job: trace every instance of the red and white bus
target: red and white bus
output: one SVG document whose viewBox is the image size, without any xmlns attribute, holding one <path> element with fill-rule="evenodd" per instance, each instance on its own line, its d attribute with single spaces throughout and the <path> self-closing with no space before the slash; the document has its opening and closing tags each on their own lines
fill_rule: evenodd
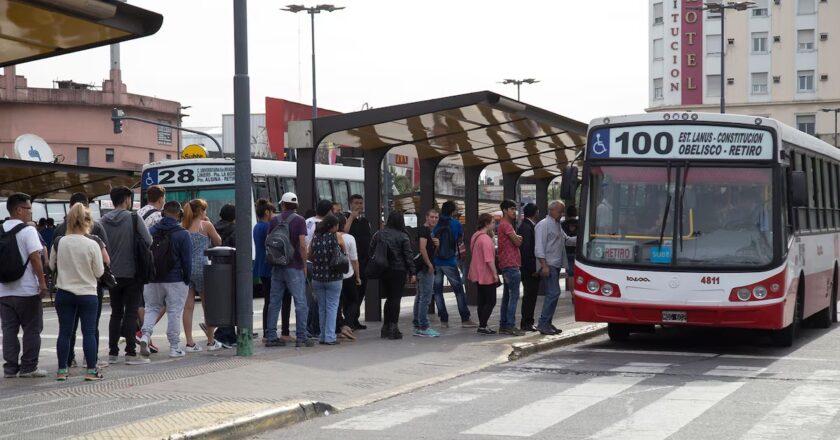
<svg viewBox="0 0 840 440">
<path fill-rule="evenodd" d="M 598 118 L 590 122 L 581 196 L 581 222 L 574 282 L 576 320 L 608 323 L 610 339 L 625 340 L 631 332 L 650 331 L 657 325 L 676 325 L 767 329 L 779 345 L 791 346 L 803 321 L 825 329 L 837 321 L 837 282 L 840 253 L 840 151 L 826 143 L 772 119 L 750 116 L 697 113 L 655 113 L 639 115 Z"/>
</svg>

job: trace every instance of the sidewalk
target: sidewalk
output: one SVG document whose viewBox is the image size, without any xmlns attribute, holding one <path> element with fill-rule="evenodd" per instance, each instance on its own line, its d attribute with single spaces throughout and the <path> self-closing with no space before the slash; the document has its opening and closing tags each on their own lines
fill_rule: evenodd
<svg viewBox="0 0 840 440">
<path fill-rule="evenodd" d="M 318 408 L 342 409 L 366 404 L 506 361 L 512 350 L 512 344 L 538 340 L 542 337 L 534 333 L 521 337 L 481 336 L 472 329 L 453 328 L 441 329 L 441 338 L 410 337 L 413 298 L 404 298 L 400 322 L 405 338 L 396 342 L 379 339 L 379 323 L 368 323 L 369 329 L 357 331 L 358 340 L 333 347 L 319 346 L 312 348 L 265 348 L 256 339 L 253 358 L 236 358 L 234 349 L 190 354 L 184 359 L 168 359 L 164 340 L 165 322 L 158 323 L 156 338 L 163 354 L 152 355 L 152 363 L 144 366 L 113 365 L 105 369 L 106 380 L 96 383 L 82 382 L 83 368 L 70 370 L 74 376 L 65 384 L 54 382 L 55 356 L 42 353 L 42 367 L 48 369 L 50 376 L 44 379 L 3 379 L 0 384 L 0 438 L 62 438 L 111 439 L 166 438 L 231 421 L 304 403 L 319 402 Z M 567 292 L 560 301 L 554 323 L 565 332 L 588 325 L 575 322 Z M 457 316 L 454 298 L 447 294 L 448 310 Z M 498 305 L 490 326 L 498 328 Z M 102 316 L 106 327 L 109 311 L 106 306 Z M 261 300 L 255 300 L 254 311 L 261 311 Z M 44 340 L 44 348 L 48 350 L 55 340 Z M 431 325 L 439 330 L 439 322 L 435 316 Z M 255 315 L 255 324 L 259 327 L 261 316 Z M 80 341 L 77 345 L 77 356 L 81 356 Z M 541 297 L 536 308 L 539 315 Z M 470 307 L 476 320 L 475 307 Z"/>
</svg>

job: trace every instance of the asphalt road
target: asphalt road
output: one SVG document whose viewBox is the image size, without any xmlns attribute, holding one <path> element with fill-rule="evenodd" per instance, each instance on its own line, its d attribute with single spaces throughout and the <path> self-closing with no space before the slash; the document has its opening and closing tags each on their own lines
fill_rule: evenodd
<svg viewBox="0 0 840 440">
<path fill-rule="evenodd" d="M 753 332 L 667 328 L 653 334 L 635 335 L 625 343 L 614 343 L 604 337 L 493 368 L 370 405 L 334 414 L 258 436 L 262 439 L 294 438 L 299 439 L 499 439 L 516 437 L 542 439 L 840 439 L 840 325 L 828 330 L 806 329 L 793 348 L 774 348 L 764 336 Z"/>
</svg>

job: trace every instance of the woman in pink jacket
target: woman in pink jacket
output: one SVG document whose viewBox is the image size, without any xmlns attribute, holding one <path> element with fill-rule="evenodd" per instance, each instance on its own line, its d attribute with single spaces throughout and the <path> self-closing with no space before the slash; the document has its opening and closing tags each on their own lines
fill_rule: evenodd
<svg viewBox="0 0 840 440">
<path fill-rule="evenodd" d="M 479 326 L 477 333 L 485 335 L 497 334 L 495 330 L 488 328 L 487 324 L 496 303 L 496 290 L 499 284 L 499 280 L 495 262 L 495 251 L 493 241 L 491 237 L 495 228 L 495 222 L 492 215 L 486 213 L 479 216 L 477 226 L 477 232 L 471 237 L 471 260 L 469 270 L 469 279 L 478 284 L 478 306 Z"/>
</svg>

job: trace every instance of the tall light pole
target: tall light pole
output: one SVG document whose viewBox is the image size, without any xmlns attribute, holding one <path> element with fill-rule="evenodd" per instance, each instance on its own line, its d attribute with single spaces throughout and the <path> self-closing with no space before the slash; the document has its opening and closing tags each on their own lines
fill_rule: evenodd
<svg viewBox="0 0 840 440">
<path fill-rule="evenodd" d="M 725 10 L 730 9 L 738 11 L 744 11 L 755 7 L 753 1 L 744 1 L 736 2 L 730 1 L 725 3 L 722 1 L 719 3 L 705 3 L 705 6 L 698 8 L 692 8 L 690 9 L 707 10 L 712 13 L 719 13 L 721 21 L 721 33 L 720 90 L 720 114 L 725 113 L 725 27 Z"/>
<path fill-rule="evenodd" d="M 840 107 L 835 108 L 824 108 L 820 111 L 827 112 L 834 112 L 834 131 L 833 136 L 834 146 L 838 148 L 838 112 L 840 112 Z"/>
<path fill-rule="evenodd" d="M 523 84 L 532 84 L 540 82 L 540 81 L 533 78 L 527 78 L 522 80 L 510 79 L 505 79 L 498 83 L 503 84 L 512 84 L 516 85 L 517 89 L 517 101 L 520 101 L 520 86 Z"/>
<path fill-rule="evenodd" d="M 312 101 L 312 119 L 317 119 L 316 79 L 316 63 L 315 40 L 315 15 L 323 11 L 328 12 L 333 12 L 338 10 L 345 9 L 345 7 L 339 7 L 329 4 L 323 4 L 312 7 L 308 7 L 301 5 L 288 5 L 280 10 L 294 13 L 303 12 L 310 14 L 311 20 L 311 46 L 312 68 L 312 92 L 313 96 Z"/>
</svg>

